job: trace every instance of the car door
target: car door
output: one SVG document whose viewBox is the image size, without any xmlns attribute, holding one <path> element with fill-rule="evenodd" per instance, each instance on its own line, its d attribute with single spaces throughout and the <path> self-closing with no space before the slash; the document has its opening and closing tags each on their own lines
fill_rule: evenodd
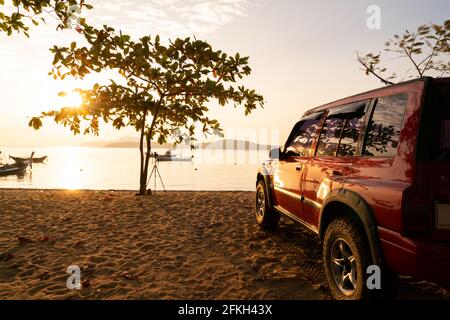
<svg viewBox="0 0 450 320">
<path fill-rule="evenodd" d="M 303 219 L 303 214 L 301 182 L 303 171 L 311 153 L 311 148 L 319 133 L 321 118 L 323 113 L 315 113 L 305 117 L 297 123 L 287 141 L 277 167 L 274 172 L 274 190 L 277 206 L 287 212 L 296 217 Z"/>
<path fill-rule="evenodd" d="M 361 130 L 370 101 L 363 101 L 340 107 L 334 108 L 328 111 L 325 122 L 321 131 L 318 142 L 315 155 L 311 156 L 303 171 L 302 186 L 302 196 L 304 220 L 309 224 L 317 227 L 322 204 L 328 195 L 332 190 L 343 186 L 347 177 L 351 174 L 352 165 L 359 150 L 361 142 L 360 135 Z"/>
</svg>

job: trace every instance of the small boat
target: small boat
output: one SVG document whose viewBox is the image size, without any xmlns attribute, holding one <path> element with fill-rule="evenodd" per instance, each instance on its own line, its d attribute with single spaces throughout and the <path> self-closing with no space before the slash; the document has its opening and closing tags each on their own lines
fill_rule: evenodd
<svg viewBox="0 0 450 320">
<path fill-rule="evenodd" d="M 193 156 L 187 157 L 189 156 L 184 156 L 172 154 L 173 153 L 169 150 L 163 155 L 159 155 L 155 152 L 153 155 L 154 157 L 157 161 L 166 162 L 170 161 L 185 162 L 192 161 L 193 157 Z"/>
<path fill-rule="evenodd" d="M 157 161 L 165 162 L 170 161 L 185 162 L 192 161 L 193 157 L 193 156 L 188 157 L 186 156 L 171 155 L 171 156 L 162 155 L 162 156 L 157 155 L 156 158 Z"/>
<path fill-rule="evenodd" d="M 0 176 L 17 175 L 24 175 L 26 170 L 27 170 L 28 164 L 23 164 L 25 163 L 20 164 L 18 163 L 16 164 L 8 164 L 1 166 L 0 167 Z"/>
<path fill-rule="evenodd" d="M 42 163 L 49 158 L 46 156 L 38 158 L 30 157 L 32 158 L 26 158 L 10 156 L 10 158 L 14 160 L 17 163 Z"/>
</svg>

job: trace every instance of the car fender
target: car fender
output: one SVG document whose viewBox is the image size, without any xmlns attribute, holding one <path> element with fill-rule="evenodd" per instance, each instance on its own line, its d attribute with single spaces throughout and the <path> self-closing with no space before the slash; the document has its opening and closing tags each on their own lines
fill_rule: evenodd
<svg viewBox="0 0 450 320">
<path fill-rule="evenodd" d="M 272 208 L 274 203 L 273 200 L 273 193 L 271 187 L 272 180 L 270 175 L 266 168 L 260 168 L 258 171 L 256 185 L 258 181 L 263 180 L 264 181 L 268 203 L 268 206 Z"/>
<path fill-rule="evenodd" d="M 375 264 L 382 266 L 383 260 L 382 253 L 378 231 L 376 219 L 374 214 L 367 202 L 358 193 L 342 188 L 331 191 L 329 195 L 324 202 L 321 209 L 319 221 L 319 235 L 320 239 L 324 239 L 325 228 L 322 223 L 324 218 L 324 212 L 329 204 L 333 202 L 339 202 L 344 204 L 351 208 L 358 216 L 362 223 L 367 236 L 373 260 Z"/>
</svg>

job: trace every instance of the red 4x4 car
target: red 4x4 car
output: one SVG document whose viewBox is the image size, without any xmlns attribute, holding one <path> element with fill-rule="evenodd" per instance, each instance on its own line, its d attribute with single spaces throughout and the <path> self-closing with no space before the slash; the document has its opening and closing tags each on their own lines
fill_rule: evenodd
<svg viewBox="0 0 450 320">
<path fill-rule="evenodd" d="M 426 280 L 450 280 L 450 78 L 422 78 L 349 97 L 308 111 L 293 129 L 284 147 L 272 151 L 270 157 L 259 170 L 257 177 L 256 218 L 259 225 L 268 228 L 277 227 L 281 214 L 295 220 L 318 235 L 323 244 L 324 267 L 332 294 L 338 299 L 361 299 L 379 296 L 381 292 L 393 289 L 397 275 L 407 275 Z M 382 284 L 381 290 L 370 290 L 366 283 L 371 275 L 366 269 L 375 264 L 381 269 Z"/>
</svg>

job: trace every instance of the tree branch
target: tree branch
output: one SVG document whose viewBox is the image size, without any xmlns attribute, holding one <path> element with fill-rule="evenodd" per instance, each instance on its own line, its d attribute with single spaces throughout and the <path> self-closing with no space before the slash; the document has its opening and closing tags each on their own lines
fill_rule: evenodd
<svg viewBox="0 0 450 320">
<path fill-rule="evenodd" d="M 379 75 L 374 71 L 366 65 L 366 64 L 363 60 L 359 55 L 357 52 L 357 54 L 358 60 L 361 65 L 364 66 L 365 70 L 373 75 L 380 80 L 383 84 L 388 85 L 393 85 L 394 83 L 390 81 L 385 79 Z"/>
<path fill-rule="evenodd" d="M 432 58 L 433 58 L 436 51 L 439 43 L 442 37 L 442 35 L 439 35 L 439 37 L 437 41 L 436 42 L 435 47 L 434 45 L 433 50 L 429 57 L 429 58 L 424 68 L 423 67 L 423 72 L 425 72 L 428 68 L 429 65 L 432 60 Z"/>
<path fill-rule="evenodd" d="M 416 40 L 417 34 L 418 33 L 415 33 L 413 39 L 413 40 L 410 46 L 411 50 L 410 48 L 409 52 L 406 45 L 403 49 L 403 50 L 407 56 L 413 64 L 416 70 L 419 74 L 419 78 L 423 76 L 423 74 L 416 62 L 412 57 L 412 51 Z"/>
</svg>

